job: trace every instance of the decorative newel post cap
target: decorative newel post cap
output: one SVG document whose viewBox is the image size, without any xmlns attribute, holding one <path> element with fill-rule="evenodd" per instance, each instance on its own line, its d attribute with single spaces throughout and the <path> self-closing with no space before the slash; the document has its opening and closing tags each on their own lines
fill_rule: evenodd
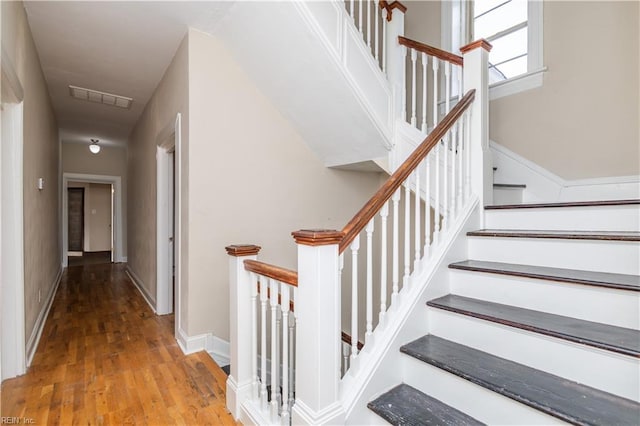
<svg viewBox="0 0 640 426">
<path fill-rule="evenodd" d="M 262 247 L 256 245 L 242 244 L 240 245 L 232 245 L 225 247 L 228 255 L 236 257 L 242 257 L 246 256 L 257 255 Z"/>
<path fill-rule="evenodd" d="M 310 230 L 301 230 L 292 232 L 292 235 L 297 244 L 313 246 L 317 246 L 339 244 L 345 235 L 343 231 L 320 229 L 312 229 Z"/>
<path fill-rule="evenodd" d="M 474 50 L 478 48 L 482 48 L 486 50 L 487 52 L 491 52 L 492 46 L 487 40 L 483 39 L 479 39 L 479 40 L 474 41 L 460 48 L 460 52 L 464 54 L 470 51 Z"/>
</svg>

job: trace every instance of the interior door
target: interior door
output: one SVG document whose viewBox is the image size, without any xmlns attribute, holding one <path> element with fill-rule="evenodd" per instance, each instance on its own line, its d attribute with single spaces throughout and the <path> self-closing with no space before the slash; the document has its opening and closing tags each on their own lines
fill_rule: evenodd
<svg viewBox="0 0 640 426">
<path fill-rule="evenodd" d="M 73 251 L 82 252 L 84 248 L 84 188 L 68 188 L 68 251 Z"/>
</svg>

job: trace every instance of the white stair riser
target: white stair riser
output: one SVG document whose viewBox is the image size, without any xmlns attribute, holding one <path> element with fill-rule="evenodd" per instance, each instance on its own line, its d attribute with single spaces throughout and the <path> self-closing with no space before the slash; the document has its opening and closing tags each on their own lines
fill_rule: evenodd
<svg viewBox="0 0 640 426">
<path fill-rule="evenodd" d="M 425 363 L 405 354 L 402 364 L 403 370 L 403 382 L 484 423 L 494 425 L 547 425 L 566 424 L 561 421 L 532 408 L 461 378 L 429 364 Z"/>
<path fill-rule="evenodd" d="M 565 316 L 628 328 L 640 329 L 640 293 L 631 291 L 598 287 L 588 285 L 559 282 L 487 273 L 450 269 L 451 293 L 462 296 Z"/>
<path fill-rule="evenodd" d="M 636 242 L 552 239 L 541 238 L 475 237 L 469 237 L 468 252 L 468 258 L 476 260 L 523 264 L 563 268 L 636 275 L 640 275 L 640 244 Z"/>
<path fill-rule="evenodd" d="M 574 207 L 558 208 L 541 208 L 521 209 L 485 210 L 485 227 L 491 229 L 527 229 L 550 230 L 562 230 L 635 231 L 640 231 L 640 205 L 623 206 Z"/>
<path fill-rule="evenodd" d="M 493 200 L 492 204 L 496 205 L 517 204 L 521 204 L 523 201 L 523 188 L 499 188 L 493 187 Z"/>
<path fill-rule="evenodd" d="M 429 308 L 430 333 L 449 340 L 540 370 L 621 396 L 636 400 L 640 397 L 640 377 L 638 373 L 640 366 L 637 359 L 627 356 L 503 325 L 434 308 Z"/>
</svg>

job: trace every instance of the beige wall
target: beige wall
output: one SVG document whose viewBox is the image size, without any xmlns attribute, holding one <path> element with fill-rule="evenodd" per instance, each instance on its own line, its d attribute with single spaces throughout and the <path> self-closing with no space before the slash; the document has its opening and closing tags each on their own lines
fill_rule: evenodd
<svg viewBox="0 0 640 426">
<path fill-rule="evenodd" d="M 405 34 L 408 38 L 437 47 L 441 47 L 441 5 L 439 1 L 410 1 L 402 3 L 407 6 L 407 11 L 405 15 Z"/>
<path fill-rule="evenodd" d="M 591 178 L 640 174 L 640 89 L 639 85 L 640 3 L 636 1 L 574 2 L 544 1 L 544 64 L 549 69 L 544 75 L 544 85 L 540 88 L 496 100 L 490 103 L 490 138 L 565 179 Z"/>
<path fill-rule="evenodd" d="M 127 152 L 125 147 L 103 146 L 98 154 L 93 154 L 88 150 L 88 145 L 75 143 L 66 143 L 62 142 L 62 169 L 63 173 L 74 173 L 95 175 L 120 176 L 121 180 L 123 212 L 127 212 Z M 127 215 L 124 213 L 122 227 L 124 244 L 122 256 L 127 256 Z M 110 248 L 99 249 L 102 250 L 109 250 Z M 99 246 L 104 248 L 104 243 Z"/>
<path fill-rule="evenodd" d="M 128 186 L 127 196 L 128 201 L 127 218 L 129 232 L 127 236 L 128 256 L 128 267 L 139 279 L 151 298 L 155 301 L 156 293 L 156 153 L 159 135 L 167 127 L 173 127 L 177 112 L 182 114 L 182 128 L 183 152 L 188 154 L 188 58 L 187 37 L 185 37 L 143 113 L 129 136 L 127 168 Z M 186 189 L 187 179 L 182 180 L 184 199 L 188 196 Z M 184 268 L 181 272 L 183 281 L 187 279 L 187 272 Z M 182 157 L 183 168 L 187 168 L 186 155 Z M 187 210 L 183 207 L 183 217 L 187 217 Z M 188 254 L 183 249 L 183 257 Z M 188 228 L 185 222 L 183 229 Z"/>
<path fill-rule="evenodd" d="M 24 212 L 25 310 L 25 335 L 27 342 L 33 331 L 37 318 L 44 306 L 46 296 L 55 284 L 55 279 L 61 267 L 60 258 L 59 157 L 58 129 L 37 53 L 23 7 L 21 2 L 3 2 L 1 3 L 2 13 L 2 46 L 13 65 L 24 91 L 23 136 Z M 39 177 L 44 178 L 45 186 L 41 192 L 37 189 L 36 184 Z M 39 291 L 43 297 L 38 301 Z"/>
<path fill-rule="evenodd" d="M 210 332 L 227 341 L 229 337 L 228 282 L 228 259 L 223 247 L 230 244 L 253 243 L 263 247 L 260 257 L 265 261 L 296 269 L 297 249 L 290 232 L 302 228 L 342 228 L 379 186 L 379 175 L 327 169 L 313 154 L 291 125 L 258 90 L 220 42 L 200 32 L 190 31 L 189 56 L 190 79 L 189 94 L 190 130 L 189 173 L 189 292 L 188 335 Z"/>
</svg>

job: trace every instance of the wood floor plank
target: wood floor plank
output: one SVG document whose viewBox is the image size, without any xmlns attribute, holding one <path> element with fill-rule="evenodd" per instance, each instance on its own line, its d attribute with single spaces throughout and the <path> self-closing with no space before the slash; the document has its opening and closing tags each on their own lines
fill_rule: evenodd
<svg viewBox="0 0 640 426">
<path fill-rule="evenodd" d="M 30 417 L 38 424 L 85 425 L 152 425 L 237 424 L 226 409 L 225 391 L 226 375 L 206 352 L 184 355 L 175 341 L 173 316 L 155 316 L 128 277 L 122 264 L 72 266 L 65 271 L 42 333 L 42 337 L 27 375 L 3 381 L 0 394 L 2 416 Z"/>
</svg>

